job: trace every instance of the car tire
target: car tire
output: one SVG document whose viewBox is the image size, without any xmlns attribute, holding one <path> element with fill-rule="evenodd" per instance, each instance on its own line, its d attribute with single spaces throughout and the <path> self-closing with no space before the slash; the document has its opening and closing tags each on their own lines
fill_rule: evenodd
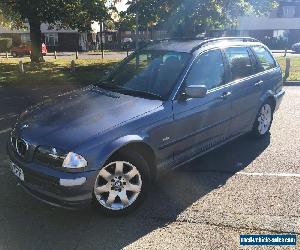
<svg viewBox="0 0 300 250">
<path fill-rule="evenodd" d="M 93 207 L 104 214 L 113 216 L 126 214 L 134 210 L 140 205 L 147 195 L 149 190 L 150 177 L 148 164 L 144 158 L 138 153 L 131 151 L 125 152 L 115 156 L 105 164 L 103 168 L 100 169 L 95 181 L 93 193 Z"/>
<path fill-rule="evenodd" d="M 268 135 L 273 121 L 274 107 L 273 103 L 269 100 L 262 104 L 256 117 L 255 120 L 252 130 L 252 135 L 257 138 L 262 138 Z"/>
</svg>

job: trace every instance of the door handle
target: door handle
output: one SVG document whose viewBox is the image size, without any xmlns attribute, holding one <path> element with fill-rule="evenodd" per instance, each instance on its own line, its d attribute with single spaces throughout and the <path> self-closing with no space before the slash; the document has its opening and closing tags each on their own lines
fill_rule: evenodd
<svg viewBox="0 0 300 250">
<path fill-rule="evenodd" d="M 254 85 L 258 87 L 261 87 L 262 86 L 264 82 L 261 80 L 257 82 L 254 84 Z"/>
<path fill-rule="evenodd" d="M 230 92 L 225 92 L 218 98 L 224 100 L 228 98 L 228 97 L 232 95 L 232 93 Z"/>
</svg>

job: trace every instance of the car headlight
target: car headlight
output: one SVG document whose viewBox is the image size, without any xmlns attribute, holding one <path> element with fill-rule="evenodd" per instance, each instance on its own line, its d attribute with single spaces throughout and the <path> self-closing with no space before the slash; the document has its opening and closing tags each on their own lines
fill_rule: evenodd
<svg viewBox="0 0 300 250">
<path fill-rule="evenodd" d="M 87 161 L 81 156 L 75 153 L 71 152 L 67 153 L 66 151 L 49 146 L 39 146 L 36 151 L 34 155 L 34 159 L 39 162 L 41 163 L 52 167 L 69 169 L 70 170 L 75 169 L 79 169 L 83 168 L 87 166 Z"/>
<path fill-rule="evenodd" d="M 72 152 L 69 152 L 63 162 L 62 166 L 63 168 L 74 169 L 83 168 L 87 166 L 87 162 L 82 156 Z"/>
</svg>

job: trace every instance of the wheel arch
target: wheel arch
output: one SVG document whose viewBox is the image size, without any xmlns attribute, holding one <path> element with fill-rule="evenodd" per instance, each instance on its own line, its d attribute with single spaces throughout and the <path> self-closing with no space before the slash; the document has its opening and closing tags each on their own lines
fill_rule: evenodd
<svg viewBox="0 0 300 250">
<path fill-rule="evenodd" d="M 130 142 L 125 145 L 123 145 L 118 149 L 110 156 L 109 160 L 114 156 L 118 154 L 125 154 L 131 151 L 137 152 L 139 154 L 145 159 L 149 166 L 150 178 L 153 179 L 155 178 L 157 173 L 156 162 L 156 158 L 155 154 L 153 150 L 149 145 L 144 142 L 140 141 L 136 141 L 134 142 Z"/>
<path fill-rule="evenodd" d="M 275 93 L 273 91 L 269 90 L 270 91 L 267 91 L 265 95 L 261 98 L 261 104 L 260 106 L 266 102 L 269 101 L 271 102 L 273 110 L 273 112 L 276 106 L 276 104 Z"/>
<path fill-rule="evenodd" d="M 101 162 L 100 166 L 102 167 L 108 163 L 112 158 L 118 154 L 125 154 L 130 151 L 133 151 L 138 153 L 141 154 L 148 164 L 149 166 L 150 175 L 151 179 L 155 178 L 157 173 L 156 162 L 156 156 L 155 152 L 151 146 L 141 137 L 136 135 L 129 135 L 131 136 L 126 136 L 118 139 L 111 144 L 106 146 L 106 149 L 102 150 L 102 152 L 106 151 L 107 153 L 105 159 L 102 159 Z"/>
</svg>

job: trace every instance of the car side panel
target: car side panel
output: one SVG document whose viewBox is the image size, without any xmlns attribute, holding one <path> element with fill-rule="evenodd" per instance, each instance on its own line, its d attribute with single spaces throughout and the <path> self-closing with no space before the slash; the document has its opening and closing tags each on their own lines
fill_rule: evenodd
<svg viewBox="0 0 300 250">
<path fill-rule="evenodd" d="M 262 79 L 260 76 L 255 75 L 248 77 L 232 83 L 231 87 L 232 93 L 232 121 L 230 127 L 230 134 L 233 135 L 244 132 L 249 130 L 249 125 L 251 125 L 257 113 L 257 111 L 260 105 L 260 99 L 263 93 L 262 87 L 257 85 Z"/>
<path fill-rule="evenodd" d="M 223 93 L 230 92 L 229 88 L 223 85 L 221 88 L 210 91 L 204 98 L 191 98 L 185 101 L 174 101 L 174 123 L 172 129 L 174 132 L 174 138 L 164 146 L 173 148 L 174 152 L 174 157 L 176 164 L 187 160 L 207 149 L 214 146 L 223 141 L 228 137 L 228 132 L 231 116 L 231 97 L 226 98 L 222 98 Z"/>
</svg>

